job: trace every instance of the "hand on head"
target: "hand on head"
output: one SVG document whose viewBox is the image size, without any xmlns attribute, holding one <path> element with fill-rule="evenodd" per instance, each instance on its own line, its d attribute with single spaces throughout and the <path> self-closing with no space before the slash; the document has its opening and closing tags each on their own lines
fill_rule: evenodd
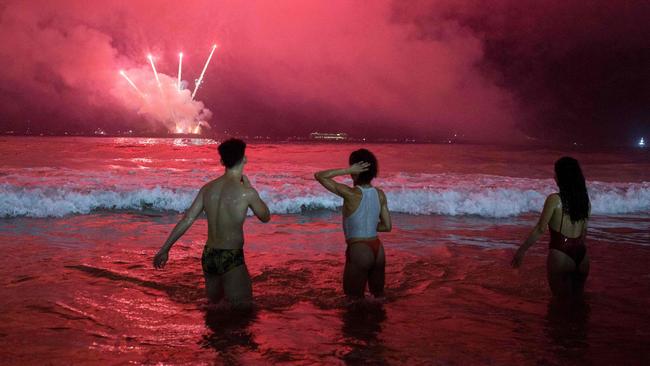
<svg viewBox="0 0 650 366">
<path fill-rule="evenodd" d="M 354 174 L 362 173 L 363 172 L 368 171 L 369 168 L 371 164 L 364 161 L 361 161 L 351 165 L 348 170 L 349 170 L 349 173 Z"/>
</svg>

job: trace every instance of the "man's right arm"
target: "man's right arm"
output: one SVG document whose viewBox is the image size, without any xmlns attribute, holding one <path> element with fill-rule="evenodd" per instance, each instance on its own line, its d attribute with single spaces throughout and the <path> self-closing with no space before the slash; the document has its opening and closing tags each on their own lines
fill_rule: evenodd
<svg viewBox="0 0 650 366">
<path fill-rule="evenodd" d="M 153 262 L 154 267 L 160 269 L 164 267 L 168 259 L 168 252 L 176 241 L 186 232 L 203 210 L 203 194 L 204 188 L 201 188 L 190 207 L 186 212 L 181 220 L 175 226 L 164 244 L 155 256 Z"/>
</svg>

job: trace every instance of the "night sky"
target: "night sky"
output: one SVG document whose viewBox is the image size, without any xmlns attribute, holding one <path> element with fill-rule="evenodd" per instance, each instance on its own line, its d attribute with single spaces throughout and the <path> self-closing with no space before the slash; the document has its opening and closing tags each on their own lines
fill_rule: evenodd
<svg viewBox="0 0 650 366">
<path fill-rule="evenodd" d="M 61 132 L 93 128 L 151 130 L 164 128 L 170 105 L 142 105 L 117 71 L 124 68 L 142 83 L 154 78 L 145 55 L 153 54 L 160 73 L 176 78 L 178 52 L 184 52 L 183 78 L 192 88 L 213 43 L 219 45 L 194 103 L 181 106 L 183 100 L 168 102 L 188 115 L 206 117 L 214 130 L 273 136 L 305 135 L 313 131 L 344 131 L 353 135 L 373 137 L 437 137 L 457 132 L 472 140 L 499 141 L 589 141 L 626 143 L 643 134 L 650 135 L 650 1 L 468 1 L 376 1 L 101 1 L 89 7 L 85 1 L 1 1 L 0 7 L 0 131 L 25 129 L 28 119 L 32 130 Z"/>
</svg>

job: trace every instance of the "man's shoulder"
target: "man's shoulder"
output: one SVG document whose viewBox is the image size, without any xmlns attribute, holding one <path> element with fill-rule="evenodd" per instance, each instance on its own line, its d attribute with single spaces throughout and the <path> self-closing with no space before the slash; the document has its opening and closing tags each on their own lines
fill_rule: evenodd
<svg viewBox="0 0 650 366">
<path fill-rule="evenodd" d="M 259 195 L 258 191 L 255 188 L 251 187 L 242 187 L 242 196 L 248 199 L 253 198 L 257 198 Z"/>
<path fill-rule="evenodd" d="M 223 180 L 224 177 L 222 176 L 219 177 L 214 179 L 204 184 L 201 188 L 203 190 L 208 189 L 216 185 L 220 184 Z"/>
<path fill-rule="evenodd" d="M 198 194 L 203 196 L 207 194 L 207 195 L 211 196 L 215 189 L 219 184 L 219 178 L 218 178 L 204 184 L 200 187 L 199 192 Z"/>
</svg>

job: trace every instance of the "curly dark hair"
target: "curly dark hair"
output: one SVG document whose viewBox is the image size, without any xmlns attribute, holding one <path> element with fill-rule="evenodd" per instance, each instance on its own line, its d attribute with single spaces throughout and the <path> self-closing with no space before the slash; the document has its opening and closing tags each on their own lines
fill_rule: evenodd
<svg viewBox="0 0 650 366">
<path fill-rule="evenodd" d="M 368 170 L 359 174 L 355 184 L 368 184 L 377 176 L 378 170 L 378 163 L 376 158 L 374 154 L 368 150 L 363 148 L 352 152 L 349 157 L 349 164 L 351 165 L 360 162 L 366 162 L 370 164 Z"/>
<path fill-rule="evenodd" d="M 569 214 L 571 221 L 575 222 L 583 220 L 589 217 L 590 202 L 586 186 L 585 179 L 580 166 L 577 160 L 570 157 L 562 157 L 556 161 L 554 167 L 557 180 L 557 184 L 559 188 L 563 211 Z"/>
</svg>

